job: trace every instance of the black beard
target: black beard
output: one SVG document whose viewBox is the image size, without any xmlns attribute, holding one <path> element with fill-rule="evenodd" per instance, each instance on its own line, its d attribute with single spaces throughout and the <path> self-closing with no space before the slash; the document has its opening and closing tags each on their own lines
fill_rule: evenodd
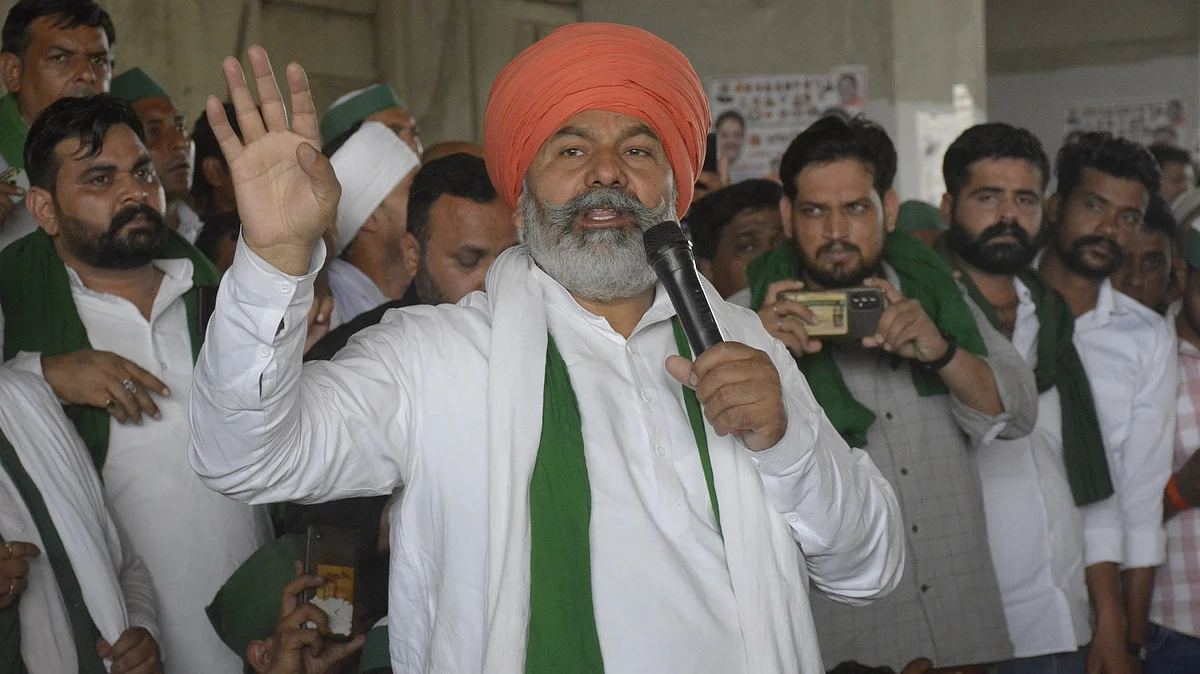
<svg viewBox="0 0 1200 674">
<path fill-rule="evenodd" d="M 141 204 L 128 207 L 114 215 L 108 229 L 93 240 L 86 237 L 86 226 L 81 221 L 72 219 L 60 213 L 59 218 L 69 224 L 63 230 L 71 230 L 66 239 L 72 253 L 82 262 L 97 269 L 127 270 L 145 266 L 162 256 L 170 231 L 163 216 L 149 205 Z M 139 216 L 144 216 L 150 225 L 149 230 L 139 229 L 121 237 L 125 227 Z M 84 233 L 76 239 L 75 233 Z"/>
<path fill-rule="evenodd" d="M 1069 247 L 1063 245 L 1058 237 L 1054 237 L 1054 249 L 1066 268 L 1078 275 L 1093 280 L 1102 280 L 1112 275 L 1123 264 L 1124 252 L 1118 244 L 1110 238 L 1096 235 L 1088 235 L 1075 240 Z M 1110 255 L 1110 262 L 1099 267 L 1090 265 L 1086 258 L 1085 248 L 1099 244 L 1108 248 Z"/>
<path fill-rule="evenodd" d="M 869 263 L 863 257 L 861 249 L 849 242 L 831 242 L 817 251 L 817 258 L 823 252 L 835 246 L 851 249 L 859 253 L 861 264 L 857 268 L 835 272 L 829 272 L 819 267 L 816 260 L 810 259 L 805 251 L 799 245 L 793 244 L 801 258 L 804 274 L 808 279 L 824 288 L 843 288 L 859 286 L 862 282 L 873 274 L 874 262 Z"/>
<path fill-rule="evenodd" d="M 449 302 L 428 271 L 426 261 L 422 259 L 413 282 L 416 284 L 416 291 L 418 298 L 422 304 L 431 305 L 437 305 Z"/>
<path fill-rule="evenodd" d="M 948 248 L 968 263 L 986 273 L 1007 276 L 1011 276 L 1028 267 L 1036 255 L 1041 243 L 1040 236 L 1035 241 L 1016 221 L 1003 221 L 990 226 L 974 238 L 956 217 L 952 219 L 946 235 Z M 1017 242 L 988 245 L 995 239 L 1006 235 L 1014 237 Z"/>
</svg>

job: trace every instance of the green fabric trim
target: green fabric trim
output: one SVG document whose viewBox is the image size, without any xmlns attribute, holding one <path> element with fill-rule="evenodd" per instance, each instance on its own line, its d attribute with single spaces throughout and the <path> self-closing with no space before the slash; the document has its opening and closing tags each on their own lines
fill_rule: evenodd
<svg viewBox="0 0 1200 674">
<path fill-rule="evenodd" d="M 10 360 L 20 351 L 40 352 L 45 356 L 54 356 L 92 348 L 84 325 L 76 309 L 66 268 L 54 249 L 53 240 L 40 228 L 0 251 L 0 306 L 4 313 L 4 361 Z M 177 233 L 171 230 L 162 258 L 189 258 L 193 264 L 193 286 L 184 296 L 193 360 L 197 357 L 203 341 L 198 314 L 198 296 L 200 287 L 216 287 L 221 277 L 213 263 Z M 64 409 L 88 448 L 98 471 L 101 475 L 108 448 L 110 416 L 104 409 L 71 404 Z"/>
<path fill-rule="evenodd" d="M 359 674 L 378 674 L 382 672 L 392 672 L 390 657 L 388 629 L 386 625 L 379 625 L 369 630 L 360 656 L 358 670 Z"/>
<path fill-rule="evenodd" d="M 295 561 L 305 561 L 306 539 L 304 535 L 293 534 L 283 536 L 255 551 L 230 577 L 216 594 L 212 602 L 205 610 L 211 624 L 222 641 L 245 661 L 248 647 L 252 641 L 268 639 L 275 632 L 279 618 L 279 608 L 283 589 L 295 576 Z"/>
<path fill-rule="evenodd" d="M 404 108 L 403 102 L 391 86 L 385 83 L 378 83 L 365 88 L 343 101 L 330 107 L 320 121 L 320 131 L 323 143 L 328 143 L 340 136 L 356 123 L 382 110 L 393 108 Z"/>
<path fill-rule="evenodd" d="M 893 267 L 900 281 L 900 291 L 908 298 L 919 302 L 939 330 L 954 337 L 962 349 L 984 358 L 987 350 L 973 316 L 946 263 L 922 242 L 908 234 L 894 232 L 886 238 L 881 258 Z M 828 343 L 820 352 L 797 359 L 798 367 L 805 376 L 816 399 L 836 429 L 852 447 L 866 447 L 868 431 L 876 415 L 855 399 L 845 383 L 832 352 L 838 345 Z M 752 261 L 747 270 L 752 296 L 752 308 L 756 311 L 762 307 L 768 287 L 776 281 L 803 277 L 802 263 L 793 243 L 788 242 Z M 939 376 L 910 363 L 912 381 L 919 395 L 923 397 L 949 394 L 948 390 Z"/>
<path fill-rule="evenodd" d="M 9 93 L 0 99 L 0 153 L 10 167 L 24 169 L 24 145 L 29 129 L 20 113 L 15 94 Z"/>
<path fill-rule="evenodd" d="M 0 465 L 13 481 L 34 522 L 42 541 L 42 557 L 49 562 L 63 599 L 74 637 L 79 674 L 106 674 L 106 667 L 96 651 L 95 644 L 101 635 L 92 618 L 83 597 L 82 590 L 63 543 L 39 489 L 21 462 L 14 448 L 4 434 L 0 431 Z M 0 656 L 0 674 L 25 671 L 20 655 L 20 626 L 5 625 L 4 651 L 8 651 L 14 642 L 7 641 L 16 637 L 16 663 L 10 657 Z M 9 609 L 16 614 L 18 603 Z"/>
<path fill-rule="evenodd" d="M 1192 226 L 1188 233 L 1185 254 L 1185 259 L 1188 265 L 1196 269 L 1200 269 L 1200 230 Z"/>
<path fill-rule="evenodd" d="M 135 67 L 112 79 L 109 93 L 114 97 L 129 103 L 151 98 L 171 98 L 166 90 L 140 68 Z"/>
<path fill-rule="evenodd" d="M 590 517 L 591 499 L 578 401 L 571 385 L 569 372 L 552 336 L 548 336 L 541 440 L 530 484 L 531 551 L 530 556 L 530 618 L 525 670 L 526 674 L 555 674 L 568 671 L 574 674 L 599 674 L 605 671 L 594 616 L 590 562 Z M 686 407 L 704 471 L 713 511 L 720 531 L 719 514 L 703 416 L 694 392 L 683 386 Z M 691 352 L 677 317 L 672 319 L 678 352 L 689 359 Z"/>
<path fill-rule="evenodd" d="M 1038 361 L 1034 372 L 1039 394 L 1057 386 L 1060 399 L 1062 426 L 1063 457 L 1068 479 L 1076 505 L 1083 506 L 1106 499 L 1114 493 L 1101 429 L 1089 380 L 1081 359 L 1073 343 L 1074 315 L 1064 298 L 1035 270 L 1027 268 L 1016 275 L 1031 293 L 1039 323 L 1038 344 Z M 997 330 L 1004 331 L 994 307 L 978 288 L 969 274 L 960 269 L 959 280 L 966 288 L 971 298 Z M 953 253 L 949 250 L 947 238 L 944 233 L 935 240 L 934 249 L 952 266 L 957 267 Z"/>
</svg>

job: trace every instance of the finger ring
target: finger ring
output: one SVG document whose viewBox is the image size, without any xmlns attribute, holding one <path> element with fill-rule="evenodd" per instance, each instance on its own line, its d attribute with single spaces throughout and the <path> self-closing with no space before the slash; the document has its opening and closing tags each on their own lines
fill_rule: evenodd
<svg viewBox="0 0 1200 674">
<path fill-rule="evenodd" d="M 110 398 L 105 401 L 105 408 L 110 410 L 114 408 L 115 406 L 115 401 Z"/>
<path fill-rule="evenodd" d="M 15 554 L 12 542 L 7 542 L 3 545 L 8 554 L 8 558 L 12 558 L 15 557 Z"/>
<path fill-rule="evenodd" d="M 5 596 L 12 596 L 16 595 L 16 588 L 15 590 L 16 583 L 15 579 L 9 579 L 9 585 Z"/>
<path fill-rule="evenodd" d="M 130 393 L 135 395 L 138 391 L 138 386 L 130 379 L 126 379 L 122 382 L 122 386 Z"/>
<path fill-rule="evenodd" d="M 782 332 L 783 328 L 782 323 L 782 319 L 778 319 L 777 322 L 777 330 Z"/>
</svg>

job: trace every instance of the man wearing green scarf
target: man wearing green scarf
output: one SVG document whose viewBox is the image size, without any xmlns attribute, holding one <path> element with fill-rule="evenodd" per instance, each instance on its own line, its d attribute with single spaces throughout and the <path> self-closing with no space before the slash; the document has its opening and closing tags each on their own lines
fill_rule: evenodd
<svg viewBox="0 0 1200 674">
<path fill-rule="evenodd" d="M 1166 538 L 1162 523 L 1162 493 L 1171 471 L 1176 403 L 1177 343 L 1166 321 L 1154 311 L 1114 289 L 1110 276 L 1119 268 L 1161 182 L 1161 171 L 1150 153 L 1142 145 L 1101 132 L 1082 134 L 1079 140 L 1060 149 L 1055 166 L 1057 190 L 1047 202 L 1047 245 L 1037 267 L 1046 280 L 1062 295 L 1075 319 L 1074 343 L 1091 383 L 1115 495 L 1084 507 L 1084 561 L 1090 575 L 1107 574 L 1110 591 L 1094 601 L 1107 604 L 1104 614 L 1116 617 L 1097 629 L 1127 633 L 1129 652 L 1136 653 L 1146 645 L 1146 625 L 1156 569 L 1166 558 Z M 1123 597 L 1114 593 L 1118 568 Z M 1064 417 L 1064 453 L 1069 441 Z"/>
<path fill-rule="evenodd" d="M 1043 198 L 1051 167 L 1040 142 L 1031 132 L 998 122 L 968 128 L 947 150 L 943 163 L 946 189 L 941 212 L 950 229 L 933 243 L 994 327 L 1006 335 L 1036 374 L 1040 408 L 1036 429 L 1026 438 L 993 441 L 979 451 L 979 470 L 983 482 L 989 539 L 1016 658 L 997 665 L 1000 673 L 1085 671 L 1085 645 L 1090 641 L 1089 657 L 1105 671 L 1122 671 L 1127 655 L 1124 632 L 1118 629 L 1120 614 L 1111 613 L 1119 596 L 1115 570 L 1102 564 L 1084 569 L 1084 526 L 1079 508 L 1107 499 L 1113 492 L 1100 424 L 1087 374 L 1073 341 L 1075 320 L 1065 301 L 1031 265 L 1042 237 Z M 1096 600 L 1099 630 L 1092 636 L 1088 591 Z"/>
<path fill-rule="evenodd" d="M 781 162 L 783 218 L 792 225 L 793 239 L 750 264 L 751 302 L 767 331 L 787 345 L 832 423 L 851 445 L 864 448 L 893 486 L 904 510 L 910 564 L 896 592 L 864 609 L 821 601 L 813 602 L 827 668 L 847 659 L 899 669 L 917 657 L 933 657 L 939 667 L 987 663 L 1012 657 L 999 590 L 988 547 L 983 499 L 975 452 L 996 437 L 1022 437 L 1035 425 L 1036 394 L 1032 375 L 1013 348 L 966 296 L 941 258 L 921 241 L 894 230 L 899 200 L 892 186 L 897 163 L 895 148 L 883 129 L 861 117 L 849 121 L 830 116 L 812 125 L 791 143 Z M 783 290 L 847 288 L 864 285 L 882 290 L 888 303 L 875 334 L 858 342 L 813 340 L 804 329 L 813 315 L 801 304 L 776 297 Z"/>
<path fill-rule="evenodd" d="M 0 78 L 8 92 L 0 101 L 0 173 L 14 169 L 17 175 L 0 180 L 0 249 L 38 227 L 23 204 L 16 204 L 22 194 L 17 188 L 28 188 L 29 182 L 24 170 L 23 148 L 29 127 L 42 110 L 60 98 L 84 96 L 108 91 L 113 60 L 112 46 L 116 39 L 114 26 L 108 14 L 91 0 L 20 0 L 8 12 L 3 29 L 3 43 L 0 47 Z"/>
<path fill-rule="evenodd" d="M 145 145 L 141 123 L 128 104 L 105 94 L 82 98 L 62 98 L 45 109 L 31 128 L 24 153 L 32 187 L 26 202 L 41 228 L 0 252 L 0 311 L 6 366 L 30 371 L 44 378 L 59 399 L 68 403 L 67 412 L 99 471 L 115 518 L 148 567 L 160 600 L 163 656 L 196 672 L 236 671 L 241 660 L 222 644 L 203 612 L 214 591 L 243 560 L 271 538 L 265 511 L 210 493 L 191 471 L 186 454 L 189 439 L 187 413 L 193 366 L 202 342 L 205 299 L 213 296 L 219 277 L 209 261 L 165 224 L 163 189 Z"/>
<path fill-rule="evenodd" d="M 646 257 L 643 232 L 687 210 L 711 120 L 700 80 L 680 51 L 643 30 L 614 24 L 567 25 L 525 50 L 500 74 L 492 91 L 485 123 L 488 177 L 509 208 L 518 208 L 527 243 L 502 253 L 489 270 L 485 293 L 471 292 L 457 304 L 401 308 L 355 336 L 330 362 L 301 364 L 301 320 L 312 300 L 312 278 L 324 255 L 319 236 L 335 213 L 340 193 L 331 165 L 315 151 L 317 127 L 303 69 L 288 66 L 293 118 L 289 126 L 265 51 L 253 46 L 248 54 L 263 105 L 261 118 L 235 58 L 223 64 L 246 143 L 238 142 L 214 97 L 206 107 L 235 179 L 244 229 L 197 367 L 192 404 L 192 464 L 208 485 L 237 499 L 318 501 L 405 491 L 390 515 L 389 638 L 393 669 L 400 672 L 518 674 L 629 672 L 824 674 L 809 602 L 810 591 L 859 605 L 889 593 L 901 574 L 903 552 L 896 500 L 867 455 L 849 449 L 822 413 L 786 351 L 764 333 L 755 315 L 722 301 L 710 284 L 699 281 L 726 341 L 696 354 Z"/>
</svg>

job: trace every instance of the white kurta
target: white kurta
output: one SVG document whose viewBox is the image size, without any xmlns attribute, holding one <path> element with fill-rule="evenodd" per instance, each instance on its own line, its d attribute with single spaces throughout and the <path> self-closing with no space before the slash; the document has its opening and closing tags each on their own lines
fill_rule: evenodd
<svg viewBox="0 0 1200 674">
<path fill-rule="evenodd" d="M 360 314 L 375 308 L 389 300 L 372 280 L 354 265 L 337 257 L 330 264 L 328 279 L 334 302 L 334 315 L 330 318 L 331 329 L 351 320 Z"/>
<path fill-rule="evenodd" d="M 1082 517 L 1071 492 L 1063 459 L 1060 399 L 1056 387 L 1040 394 L 1036 428 L 1026 437 L 1011 440 L 997 439 L 985 444 L 976 455 L 983 488 L 989 544 L 1016 658 L 1073 651 L 1090 641 L 1090 608 L 1084 576 Z M 1019 299 L 1012 343 L 1031 368 L 1037 366 L 1039 322 L 1030 292 L 1019 280 L 1015 281 Z"/>
<path fill-rule="evenodd" d="M 167 218 L 174 217 L 178 219 L 177 233 L 190 243 L 194 244 L 204 224 L 199 215 L 183 200 L 175 200 L 168 205 Z"/>
<path fill-rule="evenodd" d="M 183 295 L 192 287 L 192 263 L 188 259 L 155 261 L 164 276 L 148 322 L 131 302 L 115 296 L 97 293 L 83 287 L 77 275 L 68 268 L 73 297 L 94 349 L 116 353 L 134 362 L 164 382 L 171 391 L 170 398 L 154 397 L 162 416 L 160 421 L 144 416 L 142 425 L 111 423 L 108 455 L 101 476 L 114 515 L 150 571 L 159 600 L 163 654 L 168 674 L 242 671 L 242 660 L 221 642 L 204 611 L 224 582 L 254 551 L 271 540 L 271 529 L 266 509 L 248 506 L 208 490 L 189 467 L 186 456 L 189 432 L 188 411 L 193 363 Z M 37 358 L 25 353 L 14 358 L 14 364 L 40 372 Z"/>
<path fill-rule="evenodd" d="M 148 570 L 119 533 L 102 495 L 100 482 L 87 451 L 45 382 L 34 375 L 0 365 L 0 427 L 20 457 L 33 458 L 35 452 L 38 462 L 21 460 L 26 471 L 40 491 L 81 588 L 86 606 L 98 630 L 110 625 L 115 633 L 107 636 L 115 642 L 126 628 L 143 627 L 159 638 L 155 596 Z M 75 671 L 78 664 L 72 625 L 40 531 L 16 485 L 7 472 L 0 469 L 0 530 L 5 540 L 37 544 L 43 555 L 29 560 L 28 585 L 19 602 L 22 659 L 31 674 L 58 674 Z M 115 582 L 120 593 L 106 594 L 104 585 Z M 59 492 L 41 486 L 62 488 Z"/>
<path fill-rule="evenodd" d="M 765 672 L 822 670 L 805 593 L 807 582 L 846 602 L 863 603 L 891 591 L 901 574 L 904 553 L 896 499 L 865 453 L 849 450 L 825 419 L 785 348 L 769 339 L 752 313 L 720 306 L 738 333 L 769 353 L 782 374 L 789 423 L 787 435 L 771 450 L 753 454 L 734 441 L 708 434 L 720 500 L 743 508 L 722 510 L 726 547 L 719 543 L 681 393 L 661 365 L 675 348 L 669 319 L 675 312 L 661 295 L 628 341 L 579 307 L 554 281 L 534 270 L 531 281 L 545 292 L 545 322 L 564 354 L 579 401 L 593 500 L 591 535 L 597 624 L 604 659 L 613 671 Z M 297 279 L 276 271 L 242 244 L 226 277 L 197 370 L 192 401 L 192 465 L 212 488 L 253 503 L 287 499 L 313 501 L 405 491 L 392 519 L 390 615 L 399 616 L 389 637 L 395 671 L 449 672 L 518 671 L 522 665 L 528 594 L 520 595 L 520 576 L 491 578 L 504 553 L 488 539 L 497 535 L 494 479 L 511 468 L 492 452 L 489 370 L 544 362 L 546 351 L 523 355 L 518 350 L 487 354 L 499 317 L 481 292 L 468 295 L 459 306 L 417 307 L 389 312 L 381 325 L 360 332 L 333 361 L 301 365 L 305 318 L 312 299 L 312 274 Z M 535 390 L 502 385 L 499 394 L 519 410 L 541 409 L 540 377 Z M 528 264 L 523 247 L 500 258 L 488 278 L 491 290 L 499 270 Z M 516 616 L 498 610 L 495 595 L 518 592 Z M 758 522 L 759 547 L 742 547 L 732 540 L 750 540 L 748 521 Z M 791 575 L 789 588 L 772 584 L 782 570 Z M 536 439 L 537 428 L 514 427 L 515 433 Z M 769 570 L 748 577 L 746 568 Z M 785 594 L 762 594 L 772 586 Z M 763 634 L 780 636 L 765 645 Z"/>
</svg>

